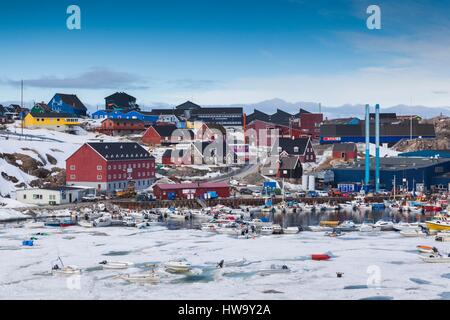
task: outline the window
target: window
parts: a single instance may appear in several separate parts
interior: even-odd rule
[[[108,175],[108,180],[111,180],[111,175]]]
[[[70,165],[70,170],[76,170],[76,166],[74,165]]]
[[[294,147],[294,153],[298,153],[299,151],[299,147]]]
[[[23,196],[23,199],[27,199],[27,195],[25,193]]]
[[[98,175],[97,178],[97,180],[102,180],[102,175]]]
[[[108,170],[111,170],[111,165],[108,165]]]
[[[101,171],[102,170],[102,166],[100,165],[98,165],[97,168],[98,171]]]
[[[76,178],[76,175],[70,175],[70,179],[73,180],[77,179]]]

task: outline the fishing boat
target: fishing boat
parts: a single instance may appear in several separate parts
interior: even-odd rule
[[[336,227],[337,230],[349,232],[353,231],[357,231],[359,228],[354,222],[350,220],[347,220],[343,222]]]
[[[347,234],[341,231],[342,230],[335,228],[337,229],[335,229],[331,232],[327,232],[326,231],[325,236],[336,238],[334,237],[339,237],[344,235]]]
[[[52,228],[56,227],[60,227],[61,223],[62,222],[58,219],[52,219],[45,221],[44,225],[46,226],[44,227],[52,227]]]
[[[34,221],[28,221],[30,222],[26,222],[23,226],[26,228],[31,229],[37,229],[46,227],[44,222]]]
[[[189,217],[188,216],[186,212],[182,212],[177,210],[173,211],[170,210],[167,215],[169,219],[180,220],[185,220]]]
[[[283,229],[283,234],[298,234],[300,232],[300,228],[298,227],[288,227]]]
[[[426,212],[435,212],[437,213],[442,211],[442,206],[439,204],[426,204],[423,206],[423,210]]]
[[[332,227],[318,226],[308,226],[309,231],[316,232],[329,232],[333,231],[333,229]]]
[[[436,235],[435,240],[441,242],[449,242],[450,240],[450,232],[441,232]]]
[[[135,227],[136,225],[136,219],[133,217],[131,216],[127,216],[123,218],[123,225],[126,227]]]
[[[120,261],[103,261],[98,264],[102,265],[103,269],[126,269],[134,266],[134,263],[130,262]]]
[[[288,273],[292,271],[285,265],[280,266],[278,265],[270,265],[272,266],[268,269],[264,269],[257,271],[257,275],[258,274],[262,276],[267,276],[273,274],[277,274]]]
[[[129,274],[121,275],[117,278],[119,278],[128,282],[133,283],[139,283],[143,284],[147,283],[152,284],[159,283],[160,281],[160,277],[155,273],[146,273],[144,274]]]
[[[331,259],[331,256],[327,254],[312,254],[311,257],[312,260],[317,261],[327,261]]]
[[[108,227],[112,225],[112,219],[110,215],[105,215],[99,218],[94,220],[93,222],[93,226],[97,228],[100,227]]]
[[[424,245],[421,245],[417,246],[417,248],[420,253],[424,253],[427,254],[432,253],[434,252],[433,247]]]
[[[180,260],[176,261],[170,261],[165,264],[165,267],[166,271],[174,273],[182,273],[187,272],[190,270],[191,266],[189,263],[184,260]]]
[[[329,227],[333,228],[338,226],[339,225],[339,221],[320,221],[319,225],[323,227]]]
[[[79,220],[81,221],[78,221],[78,225],[81,227],[88,228],[93,228],[94,226],[92,221],[83,220]]]
[[[279,234],[283,233],[283,229],[279,224],[275,224],[272,226],[273,232],[273,234]]]
[[[55,265],[52,269],[52,274],[55,275],[68,275],[68,276],[72,275],[76,275],[81,274],[81,269],[77,266],[67,266],[60,268],[59,266]]]
[[[372,224],[367,224],[363,223],[359,228],[359,232],[361,233],[368,234],[373,234],[377,233],[377,234],[381,231],[381,227],[377,226],[375,226]]]
[[[400,230],[400,235],[402,235],[404,237],[426,237],[427,235],[426,233],[421,230],[417,229],[405,229],[401,231]]]
[[[429,254],[431,255],[424,256],[420,256],[420,257],[424,262],[431,263],[450,263],[450,255],[446,256],[443,256],[439,254]]]
[[[407,230],[416,229],[420,230],[421,229],[419,225],[419,223],[409,223],[401,222],[393,225],[393,229],[396,231],[400,231]]]
[[[268,226],[262,226],[260,230],[261,235],[272,235],[274,230],[273,228],[274,227],[270,225]]]
[[[431,221],[427,221],[426,223],[427,227],[430,231],[450,231],[450,221],[445,217],[437,217],[437,218]]]
[[[380,227],[381,229],[381,231],[390,231],[394,230],[394,223],[392,221],[380,220],[375,223],[376,228],[377,227]]]

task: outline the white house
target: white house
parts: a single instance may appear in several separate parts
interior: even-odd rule
[[[83,197],[87,195],[91,194],[95,195],[96,192],[94,188],[74,187],[68,187],[64,186],[66,187],[34,189],[36,188],[17,190],[16,193],[16,200],[26,204],[37,205],[57,205],[81,202]]]

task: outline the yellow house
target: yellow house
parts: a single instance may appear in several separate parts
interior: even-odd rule
[[[24,127],[29,128],[47,128],[57,130],[65,130],[73,126],[80,125],[79,119],[75,116],[67,114],[57,113],[29,113],[24,119]]]

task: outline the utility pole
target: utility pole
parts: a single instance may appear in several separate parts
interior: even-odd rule
[[[23,138],[24,132],[23,133],[24,128],[24,119],[23,108],[24,110],[23,101],[23,94],[24,82],[25,81],[21,80],[21,112],[22,116],[21,123],[21,133]]]

